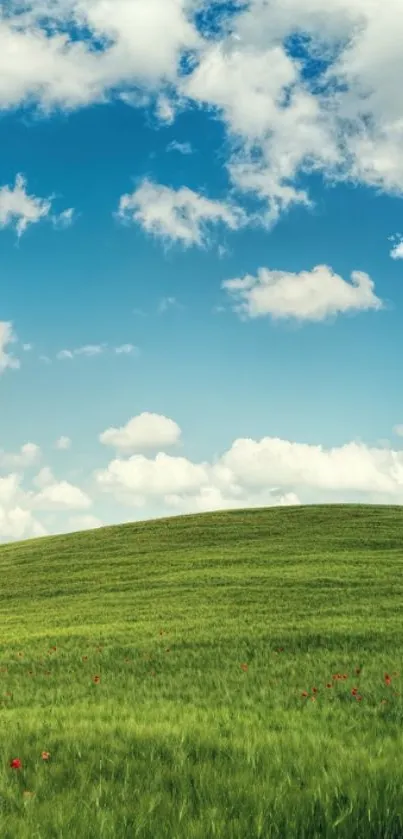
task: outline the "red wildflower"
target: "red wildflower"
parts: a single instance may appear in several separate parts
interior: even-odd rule
[[[248,664],[244,663],[243,662],[240,666],[243,671],[246,672],[248,669]]]
[[[348,674],[344,674],[340,677],[344,680],[347,680],[348,678]]]
[[[20,759],[18,758],[16,758],[10,761],[10,767],[14,769],[21,769],[22,767],[22,763]]]
[[[357,701],[361,701],[362,700],[362,696],[361,695],[357,695],[356,698]]]
[[[317,693],[318,691],[319,690],[315,687],[313,687],[312,690],[313,693]]]
[[[389,686],[391,683],[391,678],[386,672],[384,675],[384,680],[386,685]]]
[[[41,755],[41,756],[44,761],[48,761],[50,757],[50,753],[46,751],[43,751]]]
[[[94,675],[92,678],[93,682],[96,684],[98,684],[100,682],[100,678],[102,678],[98,675]]]
[[[358,692],[358,688],[353,688],[351,692],[351,693],[354,697]]]
[[[305,690],[303,693],[302,691],[301,697],[304,698],[308,697],[308,694]]]
[[[332,683],[327,683],[326,686],[328,688],[332,688]]]

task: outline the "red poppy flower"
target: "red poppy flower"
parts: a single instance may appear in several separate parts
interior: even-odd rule
[[[22,768],[22,763],[20,759],[18,758],[14,758],[16,759],[11,760],[10,765],[11,768],[18,769]]]
[[[353,688],[351,692],[351,693],[354,697],[358,692],[358,689],[357,688]]]
[[[391,683],[391,678],[386,672],[384,675],[384,680],[386,685],[389,686]]]
[[[246,672],[248,669],[248,664],[244,663],[243,662],[240,666],[243,671]]]
[[[43,751],[41,755],[41,756],[44,761],[48,761],[50,757],[50,753],[46,751]]]
[[[94,675],[92,678],[93,682],[96,684],[98,684],[100,681],[100,676],[98,675]]]
[[[326,686],[328,688],[332,688],[332,683],[327,683]]]
[[[303,693],[302,691],[301,697],[304,698],[308,697],[308,694],[305,690]]]
[[[312,690],[313,693],[317,693],[318,691],[319,690],[315,687],[313,687]]]

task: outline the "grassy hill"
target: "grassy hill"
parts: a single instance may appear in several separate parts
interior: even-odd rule
[[[211,839],[354,837],[358,839],[396,839],[403,836],[402,700],[400,683],[403,633],[403,507],[320,506],[239,511],[167,519],[0,546],[0,839],[124,839]],[[12,768],[9,761],[19,758],[23,766]]]

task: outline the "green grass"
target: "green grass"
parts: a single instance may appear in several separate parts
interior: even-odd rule
[[[0,839],[124,839],[204,839],[313,838],[400,839],[403,835],[403,713],[401,689],[403,626],[403,507],[333,506],[260,510],[182,517],[2,546],[0,554]],[[10,760],[19,757],[23,769],[11,769]]]

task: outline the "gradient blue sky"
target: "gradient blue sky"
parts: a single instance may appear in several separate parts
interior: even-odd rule
[[[165,514],[259,504],[352,500],[403,503],[403,399],[400,385],[403,297],[403,264],[389,237],[403,231],[400,70],[388,71],[388,50],[376,47],[374,9],[363,13],[363,4],[331,0],[324,33],[322,14],[313,0],[302,11],[290,0],[288,11],[274,1],[271,10],[256,0],[235,11],[225,4],[215,4],[214,27],[195,14],[202,4],[180,0],[153,0],[147,13],[137,0],[106,4],[100,19],[95,13],[100,1],[89,4],[85,32],[74,19],[75,2],[42,6],[67,40],[67,56],[52,46],[52,33],[33,6],[22,20],[17,3],[0,23],[0,52],[17,37],[27,59],[24,71],[5,57],[1,85],[0,232],[2,265],[0,351],[19,359],[19,369],[0,363],[0,541]],[[188,187],[194,207],[199,196],[244,214],[236,230],[224,223],[209,223],[206,243],[183,242],[171,226],[185,217],[162,206],[160,187],[166,187],[176,208],[180,188]],[[262,268],[268,272],[276,296],[261,296],[257,316],[241,316],[223,282],[257,275]],[[150,232],[142,216],[124,222],[117,213],[122,195],[139,196],[145,180],[156,187],[140,210],[159,213],[159,227]],[[166,48],[169,61],[160,74],[144,79],[135,62],[143,16],[148,14],[146,31],[157,62]],[[27,216],[27,205],[12,194],[18,173],[31,200],[53,197],[46,215],[18,235],[17,222]],[[89,49],[88,34],[109,36],[112,44],[95,50],[105,65],[96,84],[76,45]],[[340,306],[340,292],[351,289],[353,271],[365,272],[374,285],[350,305]],[[57,359],[59,351],[105,345],[99,355]],[[298,27],[309,36],[303,55],[311,59],[308,69],[298,63],[302,52],[290,38]],[[163,2],[173,43],[172,56],[157,25]],[[113,445],[104,445],[99,436],[109,428],[121,429],[138,417],[127,429],[124,446],[116,431]],[[247,167],[265,186],[264,198],[242,181]],[[270,222],[268,212],[286,184],[292,193]],[[325,75],[330,61],[317,62],[333,46],[331,72],[345,85],[336,89]],[[183,73],[183,55],[200,32],[192,68]],[[68,208],[75,208],[71,222],[60,229],[50,220]],[[116,48],[119,62],[108,82],[107,50]],[[309,193],[310,207],[294,199],[296,189]],[[167,418],[177,423],[176,442],[169,437]],[[62,434],[71,440],[68,449],[54,447]],[[27,442],[39,447],[31,456],[20,453]],[[323,313],[312,319],[318,297],[323,298]],[[172,103],[173,115],[161,109],[162,96]],[[7,323],[18,340],[5,343]],[[292,274],[301,291],[290,298]],[[315,266],[327,266],[318,279],[312,281]],[[35,44],[42,30],[41,62]],[[337,163],[328,162],[330,149],[337,150]],[[388,37],[397,40],[391,15]],[[132,345],[132,352],[115,353],[122,345]],[[241,167],[236,177],[228,167],[235,162]],[[371,58],[371,43],[377,57],[375,72]]]

